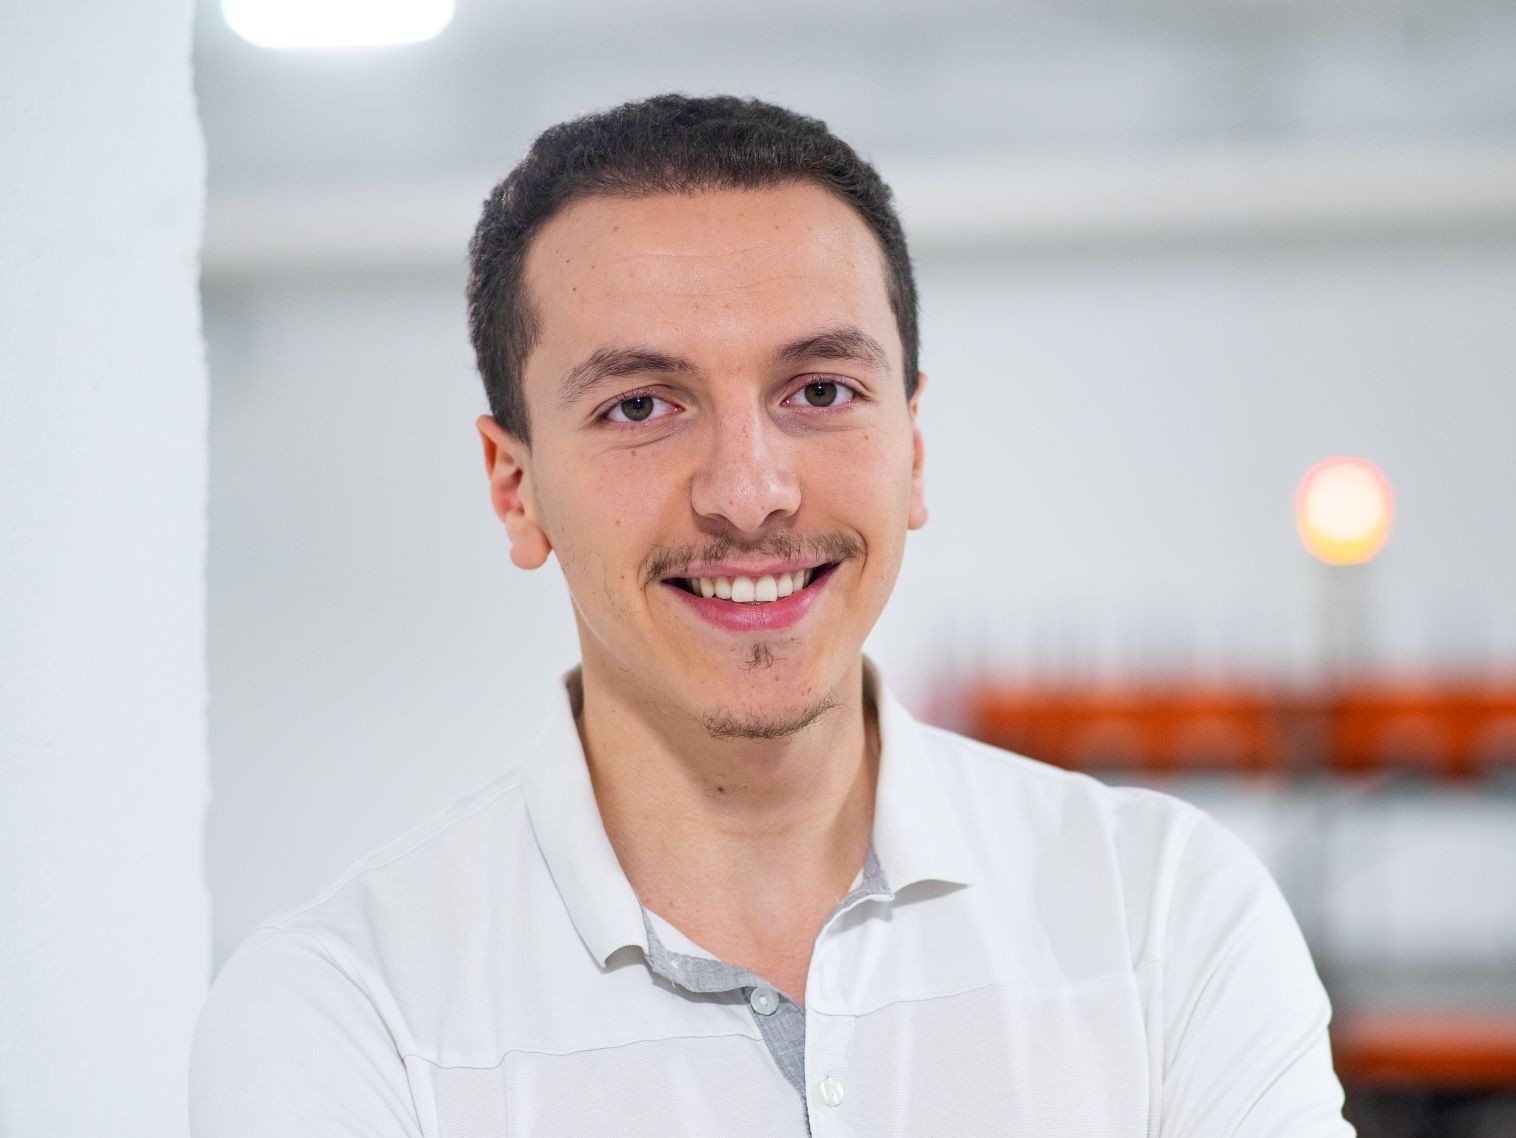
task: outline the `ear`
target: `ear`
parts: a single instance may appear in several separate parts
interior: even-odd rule
[[[532,488],[529,464],[530,450],[526,444],[504,429],[490,415],[481,415],[475,422],[481,438],[493,509],[505,526],[511,543],[511,561],[522,569],[535,569],[544,564],[551,549],[551,543],[540,522]]]
[[[919,402],[928,378],[924,372],[918,372],[916,389],[909,404],[913,444],[913,458],[911,480],[911,501],[908,523],[909,530],[921,529],[926,523],[929,514],[925,504],[923,475],[924,461],[924,442],[917,417]]]

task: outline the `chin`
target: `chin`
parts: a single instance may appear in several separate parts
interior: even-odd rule
[[[763,641],[755,641],[730,658],[735,664],[723,669],[725,682],[717,686],[729,694],[715,702],[708,702],[699,717],[706,730],[713,738],[778,739],[803,731],[837,706],[836,687],[842,676],[826,674],[826,665],[833,662],[813,656],[808,658]]]
[[[793,705],[781,708],[748,708],[716,709],[708,711],[702,716],[702,724],[711,738],[731,740],[774,740],[792,736],[808,728],[836,706],[832,697],[828,695],[809,705]]]

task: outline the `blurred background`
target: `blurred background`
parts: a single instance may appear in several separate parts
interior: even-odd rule
[[[825,119],[896,187],[922,290],[929,526],[913,536],[896,595],[868,647],[899,695],[921,715],[1045,760],[1171,791],[1208,808],[1258,849],[1291,899],[1336,1003],[1336,1053],[1355,1121],[1368,1137],[1516,1135],[1516,215],[1516,7],[1507,0],[1044,0],[1040,2],[781,0],[739,8],[680,0],[513,5],[463,0],[435,38],[406,46],[278,51],[243,39],[216,1],[199,7],[193,62],[210,163],[202,303],[211,383],[209,596],[211,803],[207,842],[217,965],[259,920],[310,895],[362,855],[508,766],[578,651],[557,569],[517,572],[489,506],[472,418],[486,408],[464,328],[464,250],[482,199],[543,127],[661,90],[759,95]]]

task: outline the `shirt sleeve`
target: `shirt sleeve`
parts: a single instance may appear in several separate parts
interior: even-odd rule
[[[189,1076],[190,1127],[193,1138],[422,1138],[404,1066],[393,1038],[366,992],[338,966],[315,935],[302,929],[263,928],[244,942],[227,962],[213,984],[196,1027]]]
[[[1207,816],[1199,818],[1178,864],[1164,944],[1164,1041],[1160,1138],[1350,1138],[1355,1132],[1342,1116],[1343,1092],[1333,1069],[1328,1034],[1330,1004],[1293,915],[1265,867],[1241,841]]]

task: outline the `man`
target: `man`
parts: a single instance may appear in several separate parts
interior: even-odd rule
[[[1327,1047],[1328,1004],[1292,918],[1258,861],[1199,811],[1157,793],[1114,789],[913,722],[860,653],[896,579],[907,532],[925,523],[915,291],[904,240],[884,183],[821,123],[760,102],[663,96],[549,129],[488,200],[471,249],[470,324],[493,415],[479,419],[492,499],[520,568],[537,569],[555,552],[573,599],[583,658],[536,740],[509,740],[520,764],[400,842],[362,861],[320,899],[269,922],[243,945],[218,977],[197,1034],[191,1108],[198,1138],[753,1135],[1325,1138],[1349,1133]]]

